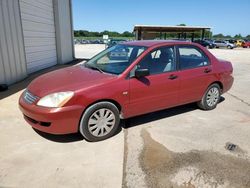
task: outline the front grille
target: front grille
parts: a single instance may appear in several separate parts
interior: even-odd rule
[[[23,97],[24,97],[25,102],[29,103],[27,104],[32,104],[37,100],[40,98],[36,96],[31,93],[27,90],[26,90]]]

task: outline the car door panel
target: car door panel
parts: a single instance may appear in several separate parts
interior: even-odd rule
[[[130,114],[134,115],[138,115],[147,113],[163,109],[170,107],[175,106],[179,103],[179,96],[178,91],[179,93],[180,82],[178,77],[171,79],[171,75],[179,76],[177,72],[168,73],[153,75],[139,79],[135,78],[130,79],[130,105],[129,110],[130,108]]]
[[[211,66],[206,66],[192,69],[182,70],[180,76],[180,103],[183,104],[197,101],[201,100],[202,97],[213,77],[212,72],[212,66],[210,65]]]
[[[167,46],[152,50],[146,55],[141,62],[139,62],[136,68],[143,69],[147,69],[150,71],[150,75],[145,77],[137,78],[136,77],[130,78],[129,86],[130,88],[130,105],[129,109],[131,115],[137,115],[155,111],[177,105],[179,101],[179,88],[180,84],[178,74],[180,74],[176,70],[176,61],[175,48],[172,46]]]
[[[181,104],[184,104],[201,100],[202,97],[207,88],[209,83],[213,80],[213,69],[212,65],[210,61],[206,55],[200,48],[196,47],[189,45],[191,46],[179,46],[178,51],[179,58],[180,78],[180,99],[179,99]]]

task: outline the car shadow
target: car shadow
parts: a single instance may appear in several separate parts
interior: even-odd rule
[[[200,110],[196,103],[192,103],[188,104],[171,108],[155,112],[139,116],[138,116],[124,120],[123,120],[121,124],[124,129],[128,129],[143,124],[158,120],[179,115],[192,111],[196,110]],[[221,96],[219,103],[223,102],[225,99],[225,98]]]
[[[39,130],[33,128],[34,131],[39,135],[46,139],[54,142],[65,143],[75,142],[84,140],[83,136],[79,133],[68,134],[64,135],[55,135],[39,131]]]
[[[178,115],[188,112],[193,111],[198,109],[196,104],[192,103],[193,104],[189,104],[171,108],[155,112],[147,114],[134,117],[124,120],[123,119],[122,126],[124,129],[128,129],[137,126],[154,121],[159,120]]]
[[[28,86],[32,80],[33,80],[39,76],[46,73],[63,68],[75,65],[82,62],[86,61],[86,59],[76,59],[66,64],[59,64],[49,68],[44,69],[40,71],[33,73],[29,75],[21,81],[16,83],[9,86],[7,90],[1,91],[0,92],[0,100],[5,98],[22,90]]]
[[[121,127],[118,131],[117,134],[118,134],[122,131],[122,127],[124,129],[128,129],[137,126],[154,121],[163,119],[174,116],[179,115],[196,110],[201,110],[197,107],[197,103],[191,103],[189,104],[188,104],[163,110],[143,115],[138,116],[124,120],[121,121]],[[54,142],[65,143],[76,142],[85,140],[83,136],[79,133],[70,134],[62,135],[55,135],[47,133],[42,132],[38,130],[34,129],[35,132],[41,136],[46,139]],[[220,103],[222,103],[225,99],[225,98],[221,96],[219,104]]]

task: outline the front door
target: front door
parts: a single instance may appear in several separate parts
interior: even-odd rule
[[[178,74],[179,74],[176,70],[176,62],[175,47],[161,47],[151,52],[142,59],[134,69],[149,69],[150,75],[145,77],[139,78],[133,77],[134,71],[132,71],[129,82],[130,88],[130,93],[129,116],[133,116],[147,113],[163,109],[177,105],[179,101],[179,94],[178,92],[180,83]]]

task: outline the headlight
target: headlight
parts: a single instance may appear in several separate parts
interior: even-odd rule
[[[37,104],[38,106],[51,107],[61,107],[73,97],[74,93],[71,91],[66,91],[68,92],[63,92],[53,93],[46,96],[40,99]]]

